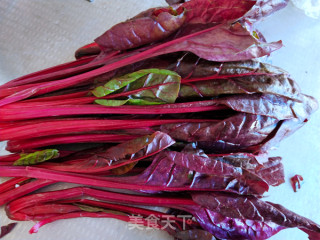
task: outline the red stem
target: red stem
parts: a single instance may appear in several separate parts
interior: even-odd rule
[[[39,100],[30,102],[24,101],[8,105],[9,108],[12,109],[21,109],[28,108],[43,107],[47,107],[61,105],[76,105],[89,104],[95,102],[93,101],[97,99],[96,97],[82,97],[78,98],[74,98],[62,99],[47,101],[42,101],[42,98],[34,99],[31,100]]]
[[[132,135],[110,134],[82,134],[84,135],[56,136],[50,136],[46,137],[34,138],[19,140],[13,140],[8,142],[7,145],[6,150],[12,152],[31,149],[35,149],[46,146],[62,144],[81,143],[120,143],[126,141],[131,140],[135,138],[140,137],[140,135]]]
[[[213,122],[217,122],[217,120],[203,119],[177,119],[159,120],[155,120],[135,119],[130,121],[126,120],[67,120],[55,121],[33,124],[22,126],[9,128],[1,130],[0,141],[9,140],[19,140],[27,138],[31,136],[36,137],[50,136],[51,135],[85,132],[89,132],[103,130],[129,129],[136,128],[158,126],[163,124],[186,123]]]
[[[9,180],[8,180],[5,182],[0,184],[0,195],[9,190],[16,188],[16,184],[20,183],[29,179],[30,178],[22,177],[16,177],[18,178],[13,178]]]
[[[40,102],[48,101],[65,100],[63,99],[78,98],[85,97],[88,93],[88,91],[80,91],[80,92],[64,94],[55,96],[44,97],[38,98],[26,99],[28,100],[21,101],[21,103],[38,102],[40,100],[42,101]]]
[[[17,154],[12,154],[1,156],[0,157],[0,162],[13,162],[17,160],[21,157],[20,154],[16,153]]]
[[[109,213],[100,213],[102,212],[96,213],[88,212],[80,211],[82,212],[78,212],[63,214],[46,219],[39,222],[31,228],[29,232],[30,234],[38,232],[39,228],[47,224],[58,220],[75,218],[82,217],[101,218],[112,218],[128,222],[130,221],[130,217],[129,216],[125,216]],[[142,219],[144,221],[144,225],[147,226],[147,222],[146,221]]]
[[[10,103],[16,102],[27,98],[33,96],[39,95],[50,92],[65,88],[81,83],[85,81],[89,78],[92,78],[119,68],[130,64],[163,54],[160,50],[164,49],[174,44],[195,36],[211,31],[215,28],[219,28],[219,24],[215,26],[207,29],[170,41],[157,45],[142,52],[138,51],[138,53],[134,52],[125,56],[119,56],[118,58],[112,59],[109,64],[106,65],[97,69],[64,79],[51,82],[45,83],[37,87],[24,90],[0,100],[0,106],[6,105]],[[103,62],[104,59],[100,61]]]
[[[159,186],[145,185],[130,183],[125,183],[113,181],[110,181],[103,177],[95,176],[84,174],[63,172],[52,170],[35,167],[30,167],[0,166],[0,176],[5,177],[26,177],[33,178],[46,179],[54,181],[59,181],[63,180],[65,182],[94,186],[99,187],[103,187],[117,189],[137,190],[154,191],[158,192],[163,191],[175,192],[178,191],[185,191],[189,190],[194,191],[208,191],[208,189],[202,189],[182,187],[173,187]]]
[[[142,106],[126,105],[114,107],[110,107],[97,105],[61,105],[57,106],[45,107],[40,106],[36,108],[32,107],[25,108],[20,106],[19,108],[15,108],[11,105],[0,108],[0,112],[1,120],[18,120],[36,118],[46,117],[61,116],[84,115],[101,114],[107,115],[112,114],[164,114],[187,113],[222,110],[223,109],[230,109],[223,105],[217,105],[215,100],[208,100],[204,101],[181,103],[168,104],[149,106]]]
[[[150,206],[167,206],[167,207],[183,205],[184,206],[190,205],[193,206],[197,204],[191,199],[169,197],[149,196],[136,195],[120,193],[111,192],[103,190],[96,189],[85,187],[76,187],[72,188],[54,191],[39,193],[26,196],[15,200],[8,204],[7,208],[12,214],[26,208],[48,202],[52,202],[77,198],[82,198],[86,196],[95,198],[104,201],[109,201],[117,203],[141,205]]]
[[[87,57],[89,58],[84,58],[70,62],[62,64],[52,67],[39,71],[14,79],[0,86],[0,89],[5,88],[17,86],[22,85],[33,82],[35,81],[31,81],[33,77],[40,76],[46,74],[60,71],[66,69],[75,67],[81,65],[86,64],[93,60],[96,57]]]
[[[59,215],[66,213],[76,212],[77,211],[81,211],[80,208],[72,205],[63,204],[59,204],[53,203],[55,204],[49,204],[33,206],[29,208],[23,209],[21,211],[13,213],[10,212],[8,208],[7,212],[7,216],[12,220],[19,221],[31,221],[29,220],[37,221],[42,220]]]
[[[0,194],[0,206],[1,206],[11,201],[21,197],[29,193],[39,189],[45,186],[51,185],[52,184],[56,182],[54,181],[42,179],[38,179],[31,182],[29,182],[20,186],[16,188],[12,189]]]

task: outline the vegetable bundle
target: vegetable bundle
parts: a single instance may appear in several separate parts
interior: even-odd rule
[[[142,216],[140,224],[148,226],[148,216],[152,215],[158,217],[153,227],[165,230],[177,239],[245,239],[267,239],[282,229],[296,227],[309,234],[310,239],[319,239],[319,225],[280,206],[260,199],[270,186],[277,186],[285,181],[280,157],[265,157],[269,149],[305,124],[318,105],[312,97],[302,94],[297,85],[284,70],[265,63],[258,59],[280,48],[282,42],[267,43],[262,34],[254,29],[254,22],[285,6],[288,1],[220,1],[192,0],[187,1],[168,1],[172,6],[149,9],[122,23],[115,25],[92,43],[77,50],[75,61],[24,76],[0,86],[0,141],[7,141],[7,148],[12,154],[0,157],[0,176],[13,178],[0,185],[0,204],[5,204],[8,217],[17,221],[34,220],[39,221],[29,232],[37,232],[41,226],[57,220],[80,217],[113,218],[129,222],[131,214]],[[60,181],[85,185],[80,187],[38,193],[31,193]],[[163,220],[168,213],[173,214],[175,229],[163,225]],[[164,206],[169,212],[150,210],[141,206]],[[129,190],[135,193],[114,193],[109,188]],[[189,214],[193,217],[186,224],[180,214]]]

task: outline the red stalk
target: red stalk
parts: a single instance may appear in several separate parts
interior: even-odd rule
[[[28,84],[19,86],[10,87],[6,88],[0,88],[0,98],[4,98],[11,95],[21,91],[42,85],[44,83],[32,83]]]
[[[19,216],[20,218],[25,214],[28,219],[19,219],[15,218],[14,220],[37,220],[42,220],[36,215],[55,214],[61,214],[74,212],[78,211],[82,211],[81,208],[76,205],[71,205],[77,203],[95,207],[104,208],[107,210],[109,209],[119,211],[130,214],[134,214],[139,215],[146,217],[153,215],[159,218],[165,219],[167,215],[165,213],[138,207],[129,206],[123,205],[104,202],[97,201],[85,199],[81,199],[77,200],[58,201],[58,203],[49,203],[33,206],[26,208],[22,209],[14,214],[9,213],[11,219],[15,216]],[[178,222],[182,222],[184,219],[177,217],[170,218]],[[197,224],[194,221],[193,224]]]
[[[17,199],[13,201],[7,205],[7,210],[12,213],[14,213],[26,208],[48,202],[53,202],[62,200],[66,200],[80,197],[82,198],[86,196],[95,198],[104,201],[109,201],[119,203],[140,205],[151,206],[169,206],[189,205],[193,206],[197,204],[191,199],[169,197],[149,196],[136,195],[112,192],[85,187],[75,187],[72,188],[54,191],[39,193],[30,195]]]
[[[65,118],[57,118],[54,117],[50,118],[44,118],[30,119],[14,121],[1,121],[0,119],[0,131],[1,133],[2,129],[7,129],[15,127],[25,126],[26,125],[42,123],[56,121],[62,121],[81,120],[97,120],[100,118],[96,117],[92,117],[91,118],[87,117]],[[109,118],[107,119],[111,119],[113,118]]]
[[[68,213],[74,211],[80,211],[80,208],[74,205],[68,204],[50,203],[51,204],[47,204],[32,206],[31,207],[20,210],[19,212],[22,213],[32,216],[44,214],[60,213]]]
[[[36,99],[39,101],[25,102],[27,101],[21,102],[20,102],[8,105],[9,108],[12,109],[32,108],[45,107],[55,106],[60,105],[76,105],[89,104],[95,102],[93,101],[97,99],[96,97],[83,97],[79,98],[73,98],[57,100],[47,101],[43,101],[42,103],[42,98]]]
[[[8,180],[5,182],[0,184],[0,197],[1,195],[1,194],[5,192],[15,188],[16,186],[16,184],[18,184],[29,179],[30,178],[20,177],[16,177],[18,178],[13,178],[9,180]]]
[[[27,138],[31,136],[36,137],[49,136],[53,134],[62,134],[84,132],[89,132],[101,130],[106,130],[127,129],[156,126],[164,124],[179,123],[187,123],[210,122],[215,122],[218,120],[202,119],[179,119],[159,120],[155,120],[135,119],[130,121],[126,120],[60,120],[48,122],[33,124],[22,126],[3,129],[1,131],[0,141],[7,140],[17,140]]]
[[[38,232],[39,228],[47,224],[58,220],[75,218],[82,217],[101,218],[112,218],[124,221],[129,222],[130,220],[129,216],[126,216],[109,213],[102,213],[100,212],[96,213],[88,212],[80,211],[82,212],[78,212],[63,214],[53,217],[43,220],[39,222],[32,227],[29,232],[30,234]],[[147,226],[148,226],[147,221],[144,221],[144,225]]]
[[[40,86],[48,84],[52,84],[59,80],[64,78],[67,77],[77,76],[79,74],[90,71],[103,65],[105,61],[109,59],[118,54],[118,50],[106,56],[102,59],[96,61],[92,61],[87,63],[85,64],[79,65],[75,67],[63,69],[59,71],[51,72],[48,73],[35,76],[21,80],[20,83],[33,83],[33,84],[27,84],[32,86],[28,87],[31,88],[36,88]],[[18,93],[18,91],[22,91],[23,89],[27,89],[23,86],[21,86],[22,90],[14,90],[16,91],[11,93],[11,94]],[[5,92],[5,91],[0,89],[0,96],[2,96]],[[19,89],[19,86],[15,87],[12,88],[17,89]],[[52,80],[56,80],[53,83]],[[95,59],[91,58],[91,60]],[[38,84],[34,84],[36,82]]]
[[[0,194],[0,206],[25,195],[41,188],[48,185],[55,183],[55,181],[48,180],[42,179],[38,179],[31,182],[26,183],[16,188],[12,189]]]
[[[84,115],[93,114],[163,114],[186,113],[196,112],[211,111],[226,109],[229,109],[223,105],[219,105],[215,104],[215,100],[206,100],[208,101],[194,102],[180,103],[168,104],[149,106],[144,106],[126,105],[115,107],[109,107],[97,105],[65,105],[53,106],[49,108],[40,106],[35,108],[31,107],[26,108],[22,107],[16,108],[8,106],[2,107],[0,109],[0,116],[1,120],[20,120],[25,119],[58,116]]]
[[[160,218],[166,218],[167,214],[158,211],[137,207],[123,205],[110,203],[97,201],[86,199],[81,199],[76,202],[83,204],[98,207],[115,210],[137,215],[139,214],[143,216],[147,217],[151,215],[154,215]],[[181,222],[184,220],[178,217],[172,217],[171,219],[176,221]]]
[[[21,102],[21,103],[38,102],[40,100],[42,101],[40,102],[49,101],[63,100],[65,99],[76,98],[85,97],[88,93],[88,91],[82,91],[78,92],[59,95],[55,96],[45,97],[29,99],[22,101]]]
[[[12,154],[1,156],[0,157],[0,162],[13,162],[19,159],[20,158],[20,154],[16,153],[18,154]]]
[[[93,96],[89,96],[85,97],[85,95],[89,93],[88,91],[84,91],[79,94],[68,94],[52,97],[51,97],[49,102],[47,98],[45,98],[41,98],[26,100],[19,103],[17,103],[9,105],[10,108],[16,108],[37,107],[61,105],[82,104],[87,104],[92,103],[97,99],[113,99],[119,97],[128,96],[132,94],[146,90],[155,88],[161,86],[172,84],[177,84],[173,82],[169,82],[169,83],[153,85],[153,86],[144,87],[134,90],[121,93],[117,94],[111,94],[105,97],[99,98]],[[82,96],[84,97],[78,98],[74,96]],[[43,103],[43,99],[46,101],[44,102]]]
[[[88,58],[84,58],[70,62],[61,64],[56,66],[52,67],[42,70],[29,74],[23,76],[12,80],[0,86],[0,89],[12,87],[27,84],[35,81],[30,81],[30,79],[32,79],[34,77],[46,74],[60,71],[66,69],[71,68],[85,64],[86,64],[93,60],[96,57],[86,57]]]
[[[0,166],[0,176],[5,177],[26,177],[33,178],[46,179],[54,181],[60,181],[63,179],[64,182],[74,183],[78,184],[117,189],[137,190],[156,191],[167,191],[171,192],[192,190],[193,191],[203,191],[203,189],[197,189],[195,188],[189,189],[185,187],[174,187],[156,186],[146,185],[127,183],[123,183],[114,181],[110,181],[103,177],[74,173],[63,172],[52,170],[34,167],[30,167]],[[208,189],[205,190],[208,191]],[[125,200],[128,201],[128,199]]]
[[[0,160],[0,166],[11,166],[12,164],[12,162],[1,162]]]
[[[211,31],[214,29],[219,27],[221,25],[216,25],[216,26],[194,33],[188,35],[180,38],[157,45],[142,52],[134,53],[129,54],[129,56],[119,56],[118,58],[112,59],[109,64],[94,70],[64,79],[51,82],[45,83],[39,86],[21,91],[0,100],[0,106],[2,106],[25,99],[29,97],[39,95],[50,92],[69,87],[83,82],[90,78],[103,74],[124,66],[143,60],[160,55],[166,53],[160,51],[174,44],[195,36]],[[94,62],[96,67],[100,61],[100,60],[96,62]],[[105,61],[104,58],[101,62]]]
[[[52,204],[48,204],[33,206],[29,208],[23,209],[21,211],[13,213],[7,211],[7,215],[10,219],[18,221],[27,221],[32,220],[34,221],[39,220],[43,220],[47,218],[52,217],[63,214],[68,213],[74,212],[81,211],[79,207],[72,205],[63,204],[51,203]]]
[[[6,149],[8,151],[13,152],[30,149],[35,149],[46,146],[62,144],[79,143],[119,143],[130,140],[141,136],[139,135],[132,135],[110,134],[85,134],[81,135],[59,136],[53,136],[37,138],[26,139],[13,141],[8,141]]]

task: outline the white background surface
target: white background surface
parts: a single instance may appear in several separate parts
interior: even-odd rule
[[[53,0],[49,1],[37,0],[0,0],[0,84],[19,76],[61,63],[72,60],[74,51],[79,47],[92,41],[113,25],[130,17],[149,7],[163,5],[165,1],[147,0],[125,0],[121,1],[97,0],[92,3],[85,0]],[[320,223],[320,166],[319,162],[320,150],[320,112],[318,111],[305,126],[289,138],[282,142],[278,150],[271,152],[272,156],[282,155],[285,167],[286,183],[276,188],[272,188],[265,199],[280,204],[302,215]],[[282,39],[285,46],[273,54],[271,59],[273,64],[281,67],[290,72],[292,76],[299,84],[303,92],[320,99],[320,21],[305,17],[303,13],[289,5],[288,7],[263,21],[258,26],[269,42]],[[43,227],[37,234],[29,235],[28,231],[34,223],[30,222],[19,223],[12,233],[6,236],[4,240],[52,240],[56,239],[73,240],[90,240],[115,239],[120,240],[173,239],[165,233],[154,230],[128,230],[128,225],[120,221],[109,219],[91,219],[85,218],[60,221]],[[307,239],[307,235],[295,228],[282,231],[270,239],[275,240],[302,240]],[[305,180],[303,187],[298,193],[294,193],[289,182],[289,178],[296,174],[301,174]],[[0,208],[0,225],[4,225],[10,222],[4,214],[3,208]],[[3,143],[0,154],[5,154]]]

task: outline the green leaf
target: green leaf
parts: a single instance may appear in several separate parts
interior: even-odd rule
[[[129,97],[132,99],[143,99],[150,102],[155,102],[174,103],[178,96],[180,88],[181,78],[177,73],[167,70],[159,70],[159,72],[150,74],[147,76],[129,84],[124,90],[123,92],[127,92],[134,91]],[[135,90],[140,90],[139,92]]]
[[[150,101],[142,99],[128,99],[127,104],[132,105],[154,105],[165,104],[165,102],[158,102]]]
[[[34,165],[38,163],[44,162],[49,160],[54,159],[59,157],[59,151],[56,149],[45,149],[47,150],[38,151],[28,154],[20,154],[20,158],[13,163],[13,165],[18,166],[23,166]]]
[[[95,103],[105,106],[121,106],[125,104],[134,105],[154,105],[165,104],[165,102],[153,102],[141,99],[136,99],[118,100],[101,99],[97,99],[96,101],[95,99]]]
[[[136,99],[136,98],[150,101],[154,99],[158,99],[162,102],[166,102],[173,103],[177,98],[180,87],[180,83],[181,77],[175,72],[164,69],[143,69],[123,76],[112,79],[103,86],[100,86],[94,89],[92,92],[96,97],[103,97],[124,87],[129,86],[123,91],[130,91],[151,86],[155,86],[155,88],[144,90],[129,96],[132,99]]]
[[[101,99],[97,99],[96,98],[95,103],[105,106],[120,106],[125,104],[129,101],[127,100],[115,100]]]

